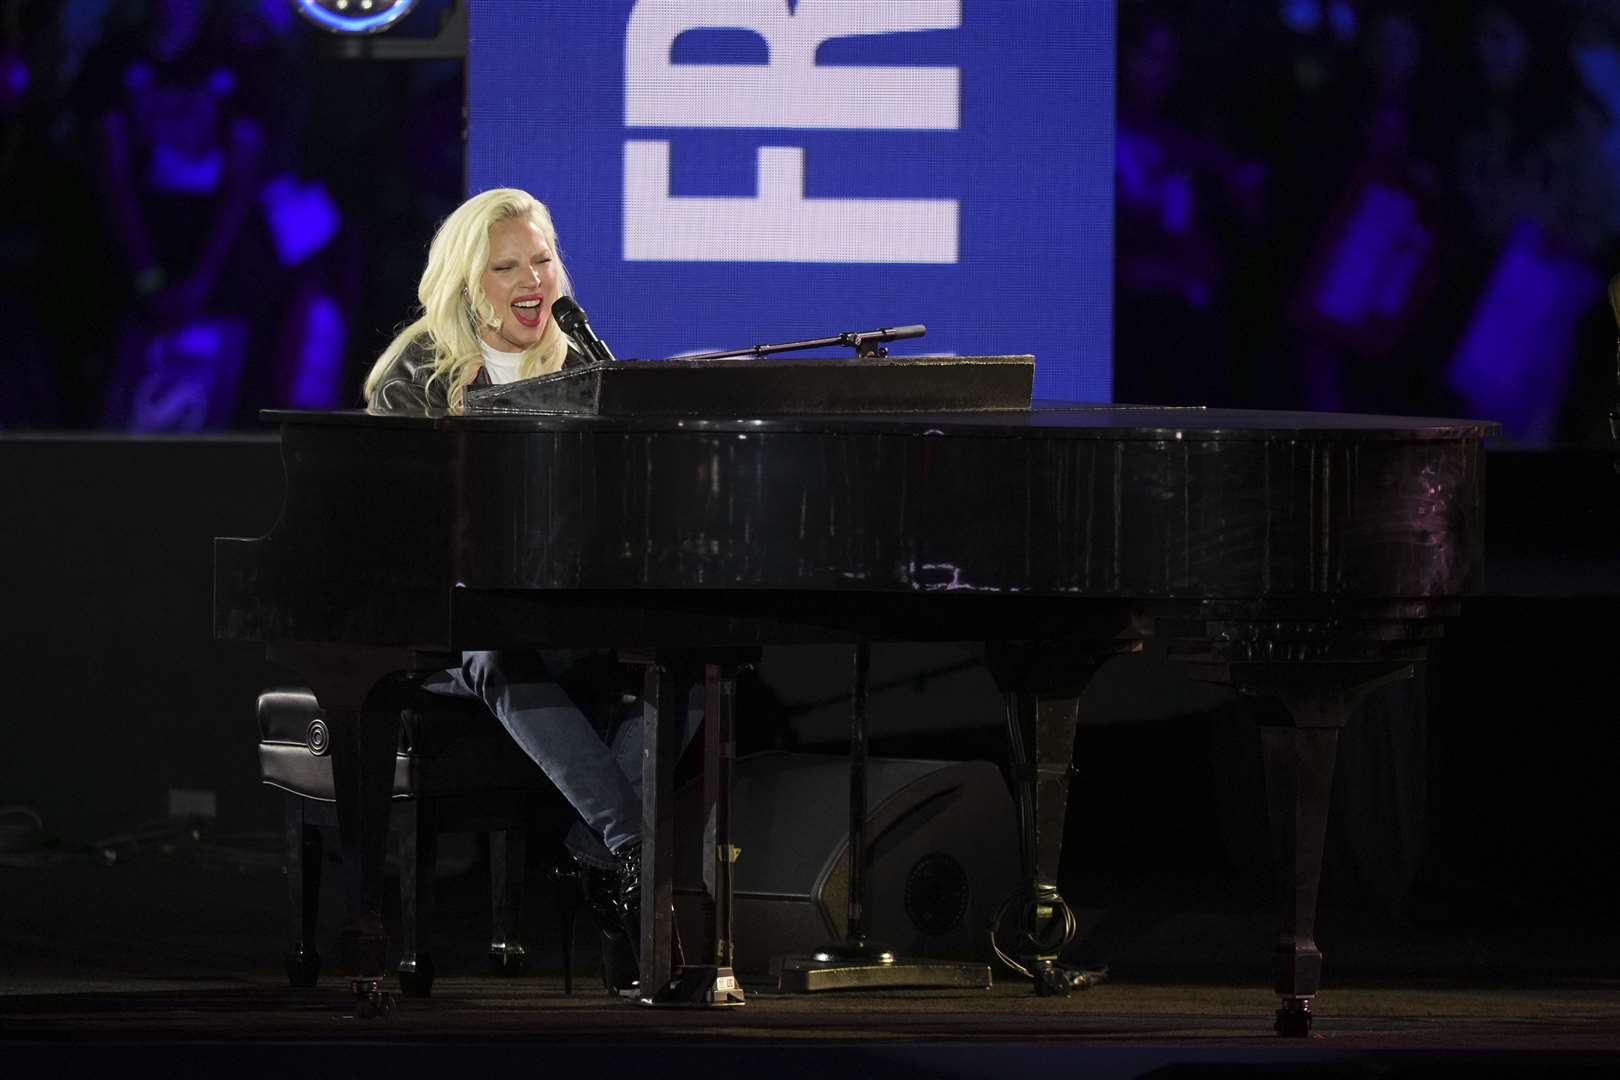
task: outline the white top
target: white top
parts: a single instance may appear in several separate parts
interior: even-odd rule
[[[498,385],[516,381],[520,378],[519,371],[522,354],[497,350],[480,338],[479,342],[484,366],[492,383]]]

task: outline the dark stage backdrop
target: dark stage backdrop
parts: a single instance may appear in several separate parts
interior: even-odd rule
[[[280,676],[256,648],[213,643],[211,632],[212,538],[217,535],[258,536],[269,530],[280,507],[283,480],[275,436],[197,437],[78,436],[0,438],[0,561],[7,584],[0,610],[0,643],[19,674],[4,697],[0,761],[0,804],[30,807],[41,815],[46,831],[76,846],[128,831],[169,813],[169,790],[214,792],[219,825],[238,829],[274,819],[257,786],[253,705],[258,688]]]

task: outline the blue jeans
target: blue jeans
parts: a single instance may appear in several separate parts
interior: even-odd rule
[[[638,716],[621,717],[606,743],[591,722],[555,681],[552,666],[566,663],[568,654],[554,653],[544,659],[537,653],[472,651],[463,653],[461,666],[429,677],[423,688],[436,693],[482,700],[522,749],[534,761],[580,815],[565,839],[566,846],[579,860],[608,869],[614,865],[613,853],[640,840],[642,829],[641,785],[642,727]],[[694,693],[696,712],[689,705],[683,746],[703,716],[700,687]]]

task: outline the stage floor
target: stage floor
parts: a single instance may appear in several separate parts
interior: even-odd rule
[[[747,1005],[723,1009],[655,1008],[619,1001],[581,980],[567,997],[558,974],[515,977],[441,976],[429,998],[399,999],[396,1011],[383,1018],[357,1018],[345,986],[329,977],[313,990],[292,990],[274,975],[232,979],[139,977],[9,979],[0,1001],[0,1028],[8,1038],[127,1040],[159,1039],[342,1040],[361,1038],[495,1041],[532,1040],[615,1044],[795,1040],[818,1042],[1108,1042],[1288,1045],[1270,1032],[1272,1001],[1265,987],[1113,982],[1063,998],[1035,996],[1027,982],[1002,981],[985,991],[902,990],[783,994],[765,981],[745,982]],[[1547,981],[1510,987],[1442,985],[1409,979],[1392,985],[1336,987],[1324,992],[1311,1042],[1336,1047],[1518,1049],[1620,1052],[1620,980]]]
[[[1117,982],[1064,998],[1039,998],[1024,983],[1004,982],[982,992],[897,991],[788,996],[755,984],[744,1007],[721,1010],[649,1009],[582,988],[564,997],[560,975],[515,978],[441,977],[428,999],[407,999],[387,1018],[358,1019],[343,986],[331,978],[312,991],[293,991],[273,975],[242,978],[32,977],[9,980],[0,1002],[0,1053],[38,1067],[148,1065],[172,1076],[228,1071],[235,1075],[328,1075],[380,1067],[409,1076],[490,1068],[571,1068],[596,1076],[592,1063],[666,1073],[748,1067],[776,1076],[1001,1076],[1052,1071],[1054,1075],[1137,1076],[1158,1071],[1346,1076],[1613,1075],[1620,1069],[1620,980],[1554,981],[1513,987],[1432,985],[1409,979],[1391,985],[1334,987],[1324,998],[1312,1038],[1287,1040],[1269,1033],[1270,1001],[1263,987]]]
[[[773,1076],[1136,1076],[1159,1070],[1347,1076],[1620,1075],[1620,931],[1604,917],[1570,924],[1528,912],[1517,922],[1476,904],[1472,923],[1457,912],[1416,921],[1327,906],[1318,928],[1328,960],[1311,1039],[1273,1036],[1267,957],[1274,925],[1266,882],[1189,876],[1093,878],[1064,887],[1082,905],[1082,936],[1070,959],[1108,961],[1111,980],[1066,998],[1038,998],[1028,983],[1001,972],[989,991],[864,991],[786,996],[760,980],[745,980],[748,1004],[725,1010],[653,1009],[612,999],[599,989],[595,953],[583,925],[577,939],[575,995],[562,993],[560,934],[545,918],[546,885],[532,872],[528,928],[532,973],[513,979],[491,978],[482,969],[488,910],[486,868],[448,851],[433,952],[441,974],[429,999],[404,999],[386,1019],[358,1019],[345,984],[328,974],[313,991],[291,991],[279,967],[286,934],[286,891],[276,852],[185,846],[130,851],[108,866],[68,855],[0,869],[0,1055],[9,1075],[151,1065],[166,1075],[346,1075],[381,1068],[403,1075],[441,1075],[476,1068],[547,1069],[618,1080],[620,1071],[758,1068]],[[341,905],[334,872],[326,875],[325,904],[334,924]]]

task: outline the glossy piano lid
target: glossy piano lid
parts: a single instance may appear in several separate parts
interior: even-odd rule
[[[1214,408],[1201,406],[1169,407],[1037,400],[1030,409],[977,413],[835,415],[831,416],[567,416],[457,415],[438,409],[419,414],[375,414],[362,410],[262,410],[263,421],[284,425],[407,427],[506,432],[572,430],[655,432],[826,433],[849,432],[930,435],[974,434],[1018,437],[1155,441],[1393,440],[1483,438],[1499,434],[1500,424],[1487,420]]]

